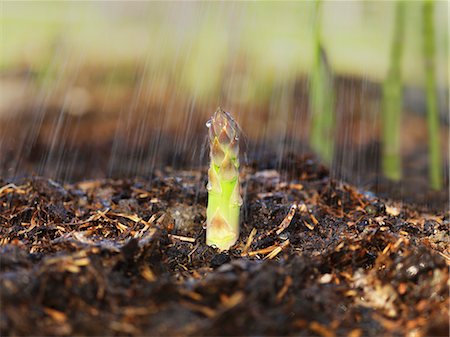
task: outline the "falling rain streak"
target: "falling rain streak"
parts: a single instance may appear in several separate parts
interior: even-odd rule
[[[14,181],[31,174],[49,177],[64,182],[103,177],[150,177],[160,168],[187,169],[207,167],[204,121],[219,105],[232,112],[244,130],[246,164],[268,169],[293,166],[292,156],[310,156],[313,152],[328,166],[332,177],[352,182],[361,188],[403,199],[423,188],[445,189],[448,183],[448,80],[444,75],[448,70],[448,51],[441,42],[448,38],[448,19],[441,2],[410,3],[406,6],[373,2],[352,3],[315,1],[295,3],[182,2],[88,3],[29,4],[12,2],[2,4],[3,25],[15,34],[3,34],[0,116],[0,172],[3,179]],[[40,19],[32,24],[30,18],[38,14]],[[418,17],[422,23],[416,27],[412,25]]]
[[[439,336],[448,334],[449,301],[449,54],[448,4],[443,1],[206,1],[91,1],[7,1],[0,1],[0,335],[83,336],[87,335],[168,336],[273,336]]]

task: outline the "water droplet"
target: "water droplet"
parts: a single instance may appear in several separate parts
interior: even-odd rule
[[[206,127],[209,128],[210,128],[212,124],[211,120],[208,120],[206,123]]]
[[[281,240],[287,240],[289,238],[289,234],[285,232],[284,232],[280,234],[279,237]]]

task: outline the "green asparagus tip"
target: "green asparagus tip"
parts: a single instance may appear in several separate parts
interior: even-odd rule
[[[229,113],[219,107],[207,123],[210,145],[210,167],[208,171],[208,198],[207,217],[206,240],[207,244],[223,250],[229,249],[237,241],[239,234],[239,216],[242,200],[240,192],[239,175],[239,136],[240,130],[238,125]]]

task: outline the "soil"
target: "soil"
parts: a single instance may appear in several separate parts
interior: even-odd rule
[[[179,171],[170,169],[158,170],[148,179],[101,179],[62,184],[40,177],[23,178],[12,183],[0,180],[0,286],[1,303],[0,332],[2,336],[27,335],[241,335],[374,336],[388,335],[447,336],[449,329],[449,211],[422,213],[412,206],[381,199],[370,193],[363,193],[352,186],[332,180],[328,171],[313,158],[290,156],[288,165],[261,171],[256,164],[244,168],[241,173],[244,195],[240,240],[229,251],[221,252],[205,244],[206,169]]]

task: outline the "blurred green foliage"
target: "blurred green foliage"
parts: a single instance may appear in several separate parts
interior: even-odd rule
[[[158,75],[160,79],[170,76],[178,79],[180,88],[197,97],[207,97],[218,94],[228,85],[239,89],[234,91],[242,101],[269,99],[267,95],[274,84],[294,81],[301,75],[309,74],[314,65],[314,2],[43,2],[17,2],[10,1],[2,3],[1,24],[1,46],[0,71],[26,67],[39,74],[46,73],[53,64],[66,62],[68,67],[90,66],[119,71],[137,64],[144,65],[142,71],[150,77]],[[348,2],[323,2],[322,36],[331,67],[338,74],[354,75],[380,81],[386,77],[389,62],[389,43],[391,39],[395,3],[374,1]],[[404,81],[421,85],[424,81],[424,72],[417,64],[421,62],[420,20],[421,16],[421,2],[410,1],[405,16],[405,56],[402,63]],[[447,53],[444,47],[448,46],[447,13],[445,2],[437,2],[435,15],[437,37],[436,68],[447,67]],[[446,73],[438,75],[438,83],[446,83]]]

